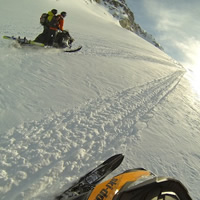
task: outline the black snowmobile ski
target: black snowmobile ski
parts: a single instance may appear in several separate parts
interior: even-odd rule
[[[124,155],[120,154],[117,154],[109,158],[101,164],[85,175],[79,179],[76,183],[66,190],[60,195],[55,198],[57,200],[63,200],[78,196],[83,193],[85,193],[91,190],[101,181],[109,174],[113,171],[120,165],[124,158]]]
[[[78,46],[77,48],[73,48],[73,47],[68,49],[64,49],[64,52],[68,52],[68,53],[72,52],[76,52],[82,49],[82,46]]]

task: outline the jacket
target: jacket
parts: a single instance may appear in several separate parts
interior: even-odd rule
[[[58,29],[62,31],[63,31],[64,25],[64,19],[62,15],[58,15],[57,17],[58,21]]]
[[[55,15],[50,11],[48,13],[48,18],[47,18],[49,29],[57,31],[55,30],[58,30],[58,25],[57,16]]]

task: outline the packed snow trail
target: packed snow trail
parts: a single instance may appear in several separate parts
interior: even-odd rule
[[[40,121],[33,121],[29,123],[25,123],[11,130],[3,136],[0,142],[0,152],[1,160],[0,171],[1,183],[0,190],[2,199],[30,199],[49,190],[54,193],[60,189],[54,186],[61,187],[74,179],[67,174],[73,174],[77,176],[82,175],[81,173],[88,171],[88,167],[93,167],[97,163],[93,160],[98,151],[98,161],[106,159],[100,155],[112,155],[117,152],[121,152],[121,149],[131,148],[125,145],[131,137],[136,142],[143,128],[147,127],[148,117],[152,109],[170,93],[176,86],[179,82],[184,72],[182,71],[176,71],[169,75],[137,87],[129,88],[106,97],[104,96],[89,101],[77,108],[68,111],[64,113],[60,113],[49,116]]]

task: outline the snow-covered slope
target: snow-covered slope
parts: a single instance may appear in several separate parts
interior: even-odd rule
[[[57,194],[86,172],[115,153],[121,153],[125,154],[125,160],[115,174],[134,167],[144,167],[159,175],[172,176],[180,180],[186,185],[194,199],[198,199],[200,194],[198,186],[199,180],[199,172],[200,138],[199,134],[200,104],[191,89],[187,79],[183,78],[185,72],[182,67],[174,63],[172,59],[161,51],[135,34],[120,27],[117,21],[102,6],[82,0],[54,1],[47,0],[39,1],[22,0],[18,2],[11,0],[7,0],[0,9],[1,15],[5,16],[8,11],[13,14],[8,16],[6,21],[1,18],[1,35],[21,35],[33,39],[42,29],[38,23],[40,14],[55,7],[60,11],[66,10],[68,14],[65,22],[65,26],[76,40],[76,44],[82,44],[83,48],[80,52],[73,54],[66,54],[57,49],[18,48],[14,47],[12,42],[0,39],[0,158],[0,196],[2,200],[23,199],[52,199]]]

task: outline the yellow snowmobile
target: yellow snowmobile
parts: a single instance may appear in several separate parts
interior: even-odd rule
[[[187,190],[180,181],[171,178],[165,177],[157,177],[153,174],[145,169],[132,169],[116,176],[96,186],[87,198],[81,200],[191,200]]]
[[[66,190],[60,195],[56,197],[56,200],[190,200],[192,199],[189,194],[187,190],[181,182],[173,178],[165,177],[159,177],[155,175],[151,172],[145,169],[141,168],[137,168],[126,171],[107,180],[107,181],[101,183],[99,182],[120,165],[124,157],[121,153],[113,156],[108,159],[91,171],[79,179],[79,181],[72,186]]]

